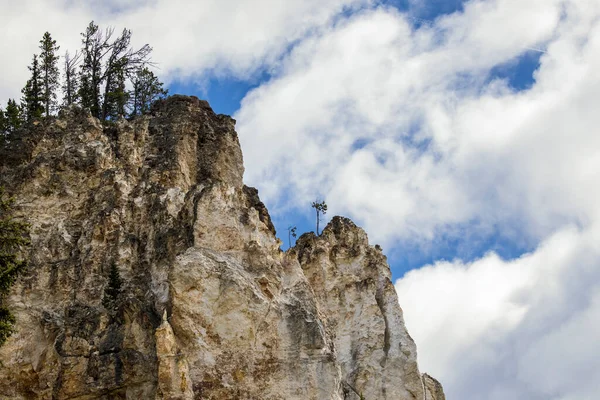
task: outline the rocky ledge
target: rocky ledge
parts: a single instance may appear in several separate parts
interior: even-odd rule
[[[377,247],[369,246],[366,233],[347,219],[335,216],[320,236],[302,234],[295,247],[283,253],[267,210],[255,189],[243,185],[243,161],[233,118],[215,114],[207,103],[194,97],[173,96],[156,104],[150,114],[130,122],[122,120],[104,126],[83,109],[70,108],[55,119],[22,129],[0,152],[0,184],[16,197],[17,213],[31,224],[30,266],[6,299],[17,318],[17,331],[0,350],[0,399],[348,399],[441,400],[445,397],[438,382],[418,370],[415,345],[406,329],[385,257]]]

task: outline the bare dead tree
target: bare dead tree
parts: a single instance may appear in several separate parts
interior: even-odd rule
[[[114,106],[115,98],[122,94],[118,92],[123,90],[123,85],[120,81],[127,77],[131,77],[144,66],[151,64],[149,58],[152,48],[147,44],[136,50],[130,47],[131,37],[132,35],[130,30],[124,29],[121,35],[114,40],[109,46],[107,53],[108,57],[102,78],[105,82],[105,89],[102,113],[102,119],[106,119],[110,111],[110,108]]]
[[[76,101],[78,94],[77,95],[79,83],[78,77],[76,70],[79,64],[81,57],[81,53],[77,50],[72,58],[69,52],[70,51],[66,51],[64,58],[64,62],[63,71],[65,78],[62,89],[63,89],[64,98],[63,99],[63,105],[70,105]]]

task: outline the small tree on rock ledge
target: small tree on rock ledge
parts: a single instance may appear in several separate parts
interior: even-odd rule
[[[105,308],[111,312],[115,311],[117,307],[117,303],[121,293],[122,289],[122,280],[118,268],[114,262],[111,265],[109,272],[108,282],[105,288],[102,303]]]
[[[324,200],[320,202],[317,201],[313,202],[311,206],[311,207],[315,209],[316,213],[316,232],[318,236],[319,234],[319,226],[320,218],[321,214],[326,214],[327,208],[327,206]]]

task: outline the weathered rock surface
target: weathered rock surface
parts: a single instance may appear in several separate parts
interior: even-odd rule
[[[369,246],[366,234],[347,219],[336,216],[319,237],[305,233],[291,251],[282,252],[268,213],[256,190],[243,185],[243,160],[232,118],[214,114],[207,103],[192,97],[174,96],[155,105],[151,115],[105,127],[84,111],[72,107],[56,120],[29,128],[0,152],[0,183],[17,198],[18,213],[31,224],[30,267],[11,292],[8,303],[17,316],[17,331],[0,350],[0,398],[5,399],[360,399],[444,400],[440,383],[417,369],[415,344],[406,331],[386,260],[380,250]],[[123,283],[119,296],[106,302],[110,266],[116,265]]]

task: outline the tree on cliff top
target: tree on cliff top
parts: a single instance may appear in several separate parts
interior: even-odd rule
[[[42,87],[42,99],[45,111],[45,116],[48,117],[53,110],[57,107],[57,90],[59,86],[59,79],[60,77],[58,65],[59,56],[56,54],[60,47],[56,45],[56,40],[53,40],[49,32],[46,32],[40,42],[40,47],[41,51],[40,56],[40,64]]]
[[[0,148],[5,140],[5,136],[7,132],[8,128],[8,119],[5,114],[4,110],[0,107]]]
[[[96,24],[92,20],[82,35],[82,42],[83,46],[82,53],[83,59],[80,74],[79,96],[82,106],[90,109],[92,115],[99,117],[101,112],[100,97],[101,89],[100,87],[103,80],[102,64],[102,60],[108,51],[110,38],[113,32],[107,29],[106,33],[102,32]]]
[[[22,107],[19,106],[14,99],[9,99],[5,110],[0,109],[0,147],[4,146],[5,143],[10,140],[10,137],[13,132],[21,126],[23,116],[22,115]]]
[[[125,113],[124,108],[128,101],[129,94],[125,89],[125,82],[127,78],[132,78],[136,72],[151,63],[149,59],[152,49],[147,43],[135,51],[131,46],[132,32],[125,28],[120,35],[113,39],[114,29],[108,28],[102,31],[92,20],[82,35],[82,41],[83,47],[81,53],[83,57],[80,69],[79,86],[78,92],[82,106],[90,108],[92,115],[103,120],[117,118]]]
[[[23,108],[17,104],[14,99],[8,99],[7,106],[5,112],[5,121],[6,125],[5,128],[5,132],[9,134],[12,133],[21,126],[23,118]]]
[[[313,202],[311,206],[311,207],[315,209],[316,213],[316,232],[318,236],[319,234],[319,224],[321,215],[322,215],[326,214],[327,210],[327,206],[324,200],[320,202],[318,200],[314,202]]]
[[[79,79],[76,70],[79,65],[81,54],[77,50],[73,56],[70,55],[69,51],[65,51],[63,68],[64,80],[62,85],[63,97],[62,106],[70,106],[78,100],[78,95]]]
[[[18,276],[28,263],[19,256],[20,249],[30,243],[26,237],[28,230],[28,225],[22,222],[15,221],[12,215],[12,207],[14,199],[5,197],[3,188],[0,188],[0,347],[14,331],[15,318],[5,305],[5,299]]]
[[[150,69],[144,67],[144,68],[138,70],[132,79],[133,83],[133,89],[131,99],[131,116],[141,115],[148,112],[153,102],[167,96],[169,90],[163,89],[163,85]]]
[[[31,76],[22,90],[23,96],[21,102],[25,117],[28,122],[41,117],[44,111],[44,105],[43,101],[44,97],[43,86],[44,84],[37,55],[33,55],[32,65],[27,68],[31,71]]]
[[[109,46],[109,51],[105,69],[102,78],[105,82],[105,90],[101,118],[105,119],[116,116],[111,114],[111,112],[119,111],[120,116],[124,116],[124,108],[127,101],[128,94],[125,90],[125,81],[127,77],[132,77],[136,72],[150,63],[149,59],[152,48],[147,44],[136,50],[130,46],[132,34],[129,29],[123,29],[122,33]]]
[[[0,118],[0,133],[10,132],[23,122],[31,122],[44,116],[48,117],[58,110],[57,92],[61,89],[63,96],[60,106],[79,105],[90,110],[93,116],[105,121],[113,121],[122,117],[139,115],[147,112],[153,102],[167,95],[167,90],[163,88],[163,83],[146,67],[155,65],[150,59],[152,49],[147,43],[136,49],[131,45],[132,33],[129,29],[124,29],[118,36],[112,27],[102,29],[92,20],[82,34],[82,49],[75,52],[73,56],[67,51],[64,56],[64,62],[60,69],[58,63],[60,59],[58,53],[59,47],[48,31],[44,34],[39,46],[41,53],[34,56],[29,68],[30,76],[22,90],[18,124],[12,119],[7,129],[8,108]],[[64,76],[61,81],[61,68]]]

